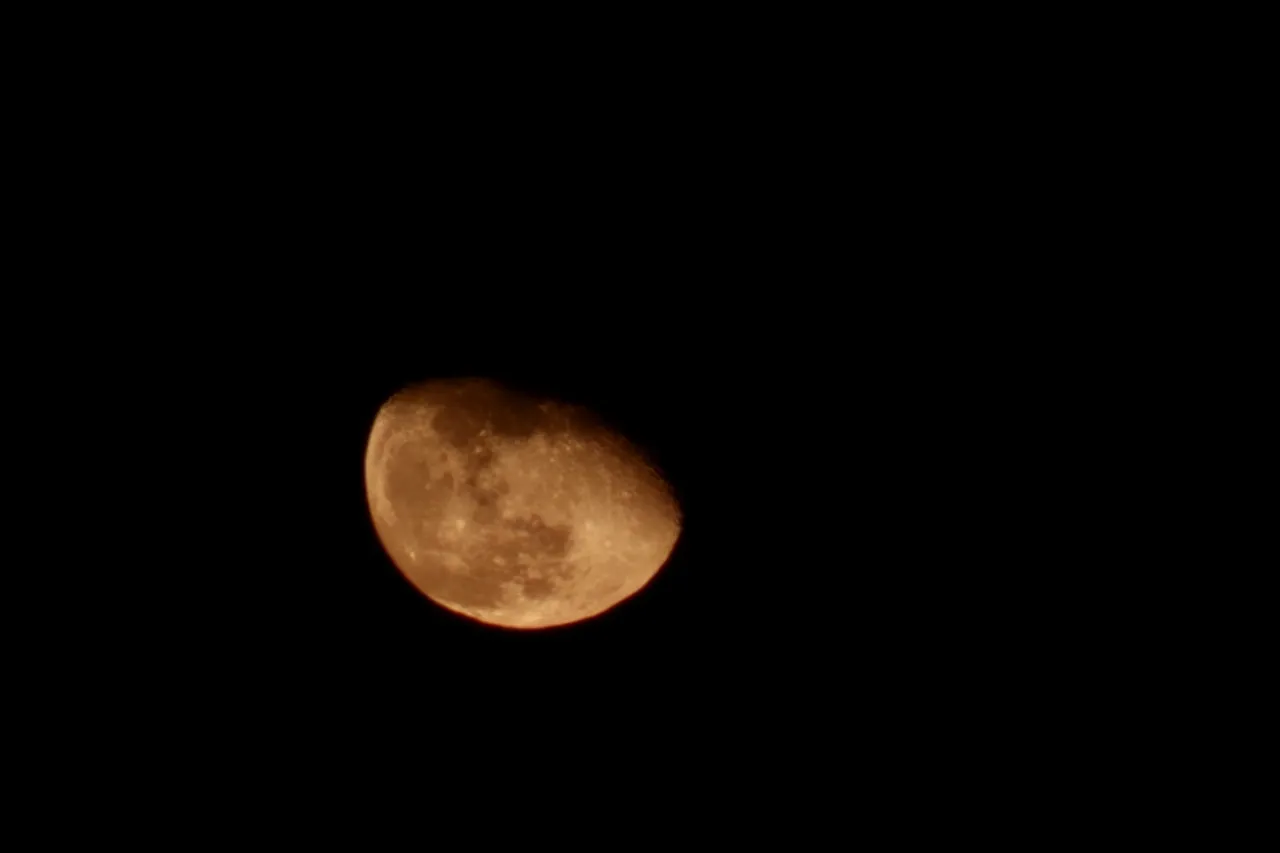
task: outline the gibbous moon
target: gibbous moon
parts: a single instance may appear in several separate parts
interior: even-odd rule
[[[666,562],[680,534],[680,511],[668,485],[627,440],[603,427],[584,410],[548,400],[536,400],[489,380],[471,379],[424,383],[399,391],[382,405],[373,423],[365,458],[366,492],[376,532],[396,566],[423,594],[446,608],[487,623],[518,628],[540,628],[576,622],[609,609],[644,587]]]

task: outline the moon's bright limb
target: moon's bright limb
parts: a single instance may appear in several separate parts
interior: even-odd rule
[[[582,410],[549,401],[536,401],[485,379],[423,383],[395,394],[378,410],[366,450],[365,482],[375,530],[396,566],[425,595],[447,608],[488,623],[521,628],[539,628],[575,622],[603,612],[642,589],[666,562],[680,533],[680,511],[668,486],[627,441],[599,425]]]

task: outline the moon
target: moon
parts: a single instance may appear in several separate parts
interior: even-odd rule
[[[576,622],[608,610],[642,589],[665,564],[681,532],[681,513],[670,486],[635,446],[580,407],[533,397],[488,379],[427,381],[398,391],[380,407],[372,425],[365,456],[365,487],[376,534],[399,571],[427,597],[450,610],[485,623],[531,630]]]

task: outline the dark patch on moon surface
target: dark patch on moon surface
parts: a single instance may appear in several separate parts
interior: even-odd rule
[[[435,414],[430,425],[442,439],[457,449],[468,450],[479,437],[485,426],[485,421],[482,415],[468,407],[452,406],[441,409]]]
[[[540,578],[527,578],[522,583],[522,592],[526,598],[535,599],[544,599],[554,593],[557,587],[548,580]]]
[[[495,434],[505,437],[516,439],[527,439],[537,432],[554,432],[553,423],[548,413],[542,409],[538,403],[521,395],[515,395],[504,405],[497,406],[491,412],[491,423]]]
[[[432,397],[440,397],[444,405],[433,417],[432,426],[443,439],[458,449],[471,450],[482,437],[481,433],[487,431],[496,436],[512,439],[527,439],[537,432],[552,431],[552,419],[539,403],[523,394],[490,382],[469,382],[435,392]]]
[[[438,569],[425,578],[424,589],[437,598],[464,608],[492,609],[502,605],[503,590],[484,576]]]
[[[515,533],[516,541],[527,551],[533,551],[543,556],[562,557],[568,552],[572,529],[566,525],[547,526],[540,517],[535,513],[531,517],[509,519],[503,524]]]
[[[397,509],[397,524],[411,518],[415,521],[432,516],[431,507],[442,506],[454,491],[455,480],[447,470],[436,476],[440,469],[430,461],[428,453],[418,446],[407,444],[396,450],[387,469],[385,485],[387,497]]]
[[[477,506],[472,515],[473,520],[479,524],[484,525],[489,525],[499,521],[499,510],[490,502],[488,503],[478,500]]]
[[[485,546],[469,552],[466,567],[455,569],[435,559],[426,559],[426,565],[413,573],[432,596],[464,608],[491,609],[503,606],[504,584],[517,584],[526,598],[541,599],[553,595],[563,582],[572,579],[572,568],[564,560],[571,544],[571,528],[566,525],[546,525],[537,514],[530,517],[502,520],[484,528]],[[431,529],[423,538],[433,547],[452,550],[448,545],[442,546],[436,529]],[[527,576],[531,563],[536,565],[544,577]]]

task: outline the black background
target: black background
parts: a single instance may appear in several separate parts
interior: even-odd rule
[[[785,299],[739,262],[705,283],[670,258],[671,284],[622,273],[609,285],[598,272],[567,277],[553,264],[523,259],[476,276],[463,253],[445,266],[402,260],[405,285],[347,287],[330,306],[312,292],[270,307],[239,300],[219,304],[218,316],[237,315],[232,331],[184,341],[183,354],[204,360],[196,382],[189,366],[166,392],[161,409],[174,462],[158,491],[177,524],[150,523],[140,543],[162,566],[162,585],[143,591],[148,623],[168,627],[142,636],[147,677],[173,678],[234,722],[227,731],[350,745],[385,739],[392,749],[466,750],[495,730],[539,744],[623,728],[672,750],[694,737],[794,755],[806,738],[850,713],[895,727],[933,719],[941,701],[952,724],[963,718],[965,694],[1004,689],[1022,662],[1009,634],[1036,617],[1034,597],[1021,598],[1022,613],[1006,610],[1018,582],[1003,563],[1014,538],[986,515],[991,475],[970,435],[976,389],[955,398],[942,379],[944,357],[891,304],[828,293]],[[385,398],[408,381],[480,375],[593,408],[650,453],[674,486],[684,512],[684,530],[668,565],[641,594],[582,624],[529,633],[481,625],[428,602],[396,571],[375,535],[365,497],[362,459],[371,422]],[[582,238],[555,251],[581,258],[595,254]]]
[[[252,769],[282,766],[291,778],[368,765],[572,768],[605,764],[640,779],[646,759],[666,768],[795,765],[853,753],[910,775],[915,756],[979,749],[992,729],[1004,736],[1062,699],[1041,679],[1060,650],[1054,619],[1089,580],[1069,573],[1071,542],[1036,492],[1061,480],[1074,448],[1043,436],[1079,415],[1063,393],[1052,346],[1073,253],[1049,243],[1026,198],[1058,193],[1040,162],[995,183],[985,165],[1004,153],[957,130],[956,121],[988,126],[975,108],[948,118],[874,85],[853,101],[832,102],[818,89],[749,87],[732,103],[711,86],[639,108],[609,85],[515,112],[488,98],[407,101],[373,87],[263,87],[215,108],[206,81],[184,76],[159,96],[131,100],[82,80],[74,128],[49,140],[58,178],[33,212],[78,235],[47,252],[48,282],[90,281],[55,312],[61,377],[51,391],[72,409],[61,454],[108,468],[73,498],[107,529],[57,577],[56,613],[39,635],[77,668],[52,673],[92,699],[101,730],[166,744]],[[637,596],[587,623],[531,633],[487,627],[435,607],[399,575],[377,541],[365,501],[362,455],[377,407],[405,382],[480,375],[591,407],[648,450],[675,486],[685,526],[668,566]],[[80,530],[58,530],[53,541],[84,542]],[[67,731],[87,723],[64,703]],[[1077,505],[1065,525],[1093,520]]]
[[[1177,362],[1180,337],[1210,347],[1191,316],[1225,256],[1187,233],[1186,106],[1209,84],[1145,53],[1167,21],[1013,20],[908,11],[900,22],[784,22],[748,12],[611,21],[486,18],[470,26],[329,15],[186,21],[59,13],[14,62],[12,186],[29,185],[5,231],[17,253],[3,318],[7,386],[14,437],[5,462],[34,476],[11,493],[4,600],[12,758],[31,758],[14,788],[49,801],[40,827],[198,835],[275,823],[291,836],[349,821],[362,848],[382,824],[365,805],[409,817],[414,844],[487,839],[504,824],[528,839],[619,838],[693,815],[725,834],[866,838],[878,816],[891,833],[1016,828],[1049,802],[1066,811],[1034,828],[1056,832],[1088,813],[1129,811],[1152,766],[1181,783],[1182,733],[1164,734],[1187,689],[1151,705],[1133,701],[1159,672],[1206,658],[1204,606],[1158,600],[1181,582],[1194,598],[1221,555],[1198,559],[1182,581],[1151,555],[1154,542],[1180,553],[1197,531],[1152,500],[1183,498],[1185,442],[1162,445],[1199,412],[1183,383],[1210,370],[1200,355]],[[361,476],[365,439],[379,404],[403,383],[445,376],[487,376],[594,407],[658,459],[681,498],[686,526],[669,564],[642,593],[594,620],[545,632],[505,632],[435,607],[397,574],[372,532]],[[1214,263],[1191,272],[1197,245]],[[1170,640],[1191,625],[1194,647]]]
[[[830,185],[803,177],[805,156],[779,155],[801,175],[767,185],[731,168],[713,181],[698,159],[676,157],[655,170],[663,182],[637,178],[623,148],[595,175],[572,150],[514,171],[549,178],[539,187],[513,182],[503,164],[460,143],[435,151],[429,182],[362,149],[331,182],[324,157],[230,156],[219,146],[184,149],[174,169],[96,192],[98,240],[76,246],[79,258],[167,287],[103,292],[75,309],[111,341],[77,362],[73,398],[117,440],[113,501],[129,518],[109,531],[129,571],[92,574],[93,593],[67,593],[108,621],[98,653],[112,661],[111,676],[174,705],[215,744],[285,743],[437,752],[474,748],[498,730],[533,748],[597,727],[679,751],[690,739],[721,740],[743,758],[762,748],[800,756],[850,715],[918,744],[963,720],[1033,677],[1045,647],[1030,639],[1056,607],[1045,577],[1023,571],[1041,507],[1020,498],[1050,462],[1037,434],[1054,413],[1032,399],[1053,368],[1025,356],[1050,322],[1031,308],[1012,329],[998,329],[1009,299],[993,290],[940,287],[959,265],[960,229],[929,230],[903,202],[904,154],[866,153],[862,193],[850,211],[821,197]],[[484,376],[591,407],[644,447],[668,475],[684,508],[685,528],[668,566],[636,597],[581,625],[528,633],[483,626],[432,605],[398,574],[376,539],[365,499],[362,454],[377,407],[403,383],[448,376]],[[1057,545],[1032,560],[1058,561]],[[389,162],[413,162],[403,146]]]

